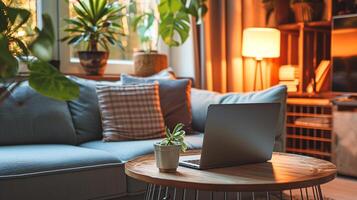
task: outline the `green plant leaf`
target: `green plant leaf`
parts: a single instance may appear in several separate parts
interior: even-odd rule
[[[174,13],[179,11],[179,10],[183,8],[183,6],[184,6],[180,0],[161,0],[159,5],[159,9],[160,15],[166,15],[170,13]]]
[[[28,21],[31,15],[31,12],[25,9],[20,8],[8,7],[7,6],[6,12],[9,20],[11,24],[11,31],[14,32],[15,32],[23,25]]]
[[[181,0],[183,5],[186,5],[185,9],[185,13],[186,11],[188,13],[196,19],[196,23],[199,24],[203,23],[202,22],[202,19],[206,14],[208,10],[206,3],[207,0],[192,0],[190,1],[188,7],[187,4],[187,0]]]
[[[189,15],[185,13],[179,13],[175,16],[174,14],[170,14],[164,17],[159,25],[159,33],[165,43],[171,47],[176,46],[178,46],[184,43],[187,39],[189,35],[190,27],[190,22]],[[179,39],[175,39],[176,34],[178,37],[179,35]]]
[[[1,0],[0,3],[0,33],[1,33],[5,32],[8,28],[8,16],[6,14],[6,6]]]
[[[23,56],[27,56],[25,57],[29,56],[29,52],[28,48],[24,42],[18,38],[12,37],[11,40],[13,40],[17,45],[20,49]]]
[[[18,69],[18,65],[19,65],[17,60],[10,51],[9,48],[9,42],[7,38],[2,34],[0,32],[0,75],[0,79],[4,79],[14,77],[16,74]]]
[[[121,20],[125,15],[121,12],[125,7],[120,5],[117,1],[111,3],[107,0],[79,0],[77,4],[74,5],[74,10],[78,16],[72,19],[66,19],[65,21],[68,25],[65,30],[69,35],[61,39],[63,41],[68,41],[67,43],[71,45],[77,45],[81,43],[85,43],[84,47],[87,46],[89,51],[96,51],[98,44],[105,49],[108,50],[108,44],[118,44],[118,46],[122,48],[122,42],[120,39],[121,36],[125,36],[124,29],[123,25],[121,24]]]
[[[30,45],[30,49],[32,54],[39,59],[44,61],[48,61],[52,59],[53,45],[55,39],[53,26],[52,21],[49,15],[45,14],[42,16],[43,20],[43,26],[42,30],[39,31],[38,36]]]
[[[167,146],[170,145],[181,145],[181,151],[185,152],[187,148],[187,144],[184,141],[185,132],[184,130],[180,130],[184,127],[184,124],[180,123],[178,124],[177,124],[172,132],[166,126],[165,128],[166,134],[166,138],[161,141],[160,144],[163,145]]]
[[[79,94],[79,86],[75,83],[67,78],[51,65],[49,63],[38,60],[29,64],[30,75],[29,79],[29,83],[31,87],[41,94],[48,97],[59,100],[70,100],[78,98]]]

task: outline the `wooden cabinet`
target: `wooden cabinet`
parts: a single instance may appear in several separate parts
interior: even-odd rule
[[[315,157],[331,161],[332,157],[334,136],[332,129],[333,120],[332,105],[329,99],[301,98],[289,98],[288,101],[287,107],[286,146],[286,151],[290,153],[296,153]]]

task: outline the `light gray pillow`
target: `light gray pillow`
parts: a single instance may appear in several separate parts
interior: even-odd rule
[[[191,97],[192,119],[192,126],[195,131],[204,132],[205,124],[207,113],[208,106],[211,104],[227,104],[250,103],[281,103],[280,116],[278,122],[278,128],[276,133],[276,137],[284,136],[285,130],[285,116],[286,106],[287,90],[286,86],[282,85],[278,85],[262,91],[245,93],[232,93],[222,94],[205,90],[193,89],[191,91]]]

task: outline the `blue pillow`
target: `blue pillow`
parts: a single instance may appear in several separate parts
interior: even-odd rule
[[[76,144],[76,136],[72,121],[72,119],[66,102],[59,101],[48,98],[37,93],[28,86],[28,82],[24,82],[12,92],[10,96],[4,101],[0,107],[0,145],[36,144]]]
[[[102,128],[100,115],[99,111],[98,98],[96,92],[96,81],[88,80],[75,77],[69,77],[79,85],[80,89],[80,94],[79,98],[74,100],[68,101],[69,110],[72,116],[73,121],[75,130],[77,134],[77,144],[83,143],[88,141],[101,139],[102,135]]]

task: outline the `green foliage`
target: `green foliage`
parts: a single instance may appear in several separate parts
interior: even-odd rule
[[[180,123],[178,124],[177,124],[172,132],[166,127],[166,138],[159,143],[159,144],[164,146],[175,145],[181,145],[181,151],[185,152],[187,149],[187,145],[184,141],[185,133],[185,131],[181,129],[185,126],[181,123]]]
[[[69,100],[77,98],[79,93],[79,87],[74,82],[70,81],[64,76],[62,74],[58,73],[57,69],[48,63],[40,60],[31,63],[29,67],[32,73],[30,74],[29,81],[30,86],[40,93],[53,98],[61,100]]]
[[[77,16],[73,18],[69,19],[65,19],[65,21],[68,25],[64,31],[68,33],[67,37],[62,38],[62,41],[67,41],[68,44],[76,46],[82,43],[86,43],[88,51],[98,51],[98,44],[107,51],[109,50],[109,45],[117,45],[123,50],[123,46],[120,40],[119,36],[125,36],[124,29],[122,23],[122,18],[126,15],[122,12],[125,6],[121,6],[118,2],[111,3],[107,0],[80,0],[73,4],[74,10]]]
[[[134,29],[134,31],[138,33],[139,39],[141,44],[144,51],[149,52],[152,50],[152,45],[153,39],[151,34],[150,31],[152,28],[154,24],[155,20],[155,15],[153,9],[152,11],[143,13],[142,15],[135,16],[133,20],[132,25]]]
[[[159,15],[159,19],[156,19],[153,11],[140,14],[136,17],[133,24],[134,28],[137,32],[142,41],[146,42],[148,40],[148,36],[147,32],[154,25],[154,21],[158,22],[159,30],[159,34],[162,39],[168,46],[173,47],[182,45],[186,41],[189,36],[190,28],[190,17],[194,17],[198,25],[201,23],[203,18],[207,12],[206,0],[161,0],[157,8]]]
[[[19,64],[19,60],[20,60],[29,66],[30,76],[30,86],[42,95],[61,100],[67,100],[75,98],[79,96],[79,90],[78,86],[68,79],[51,65],[47,61],[51,60],[54,40],[54,34],[52,22],[48,15],[43,15],[43,27],[40,31],[37,27],[34,35],[28,34],[24,36],[20,36],[17,34],[20,29],[27,25],[28,21],[30,18],[31,14],[28,10],[9,6],[0,1],[0,82],[6,82],[17,76]],[[26,43],[25,37],[32,40]]]

